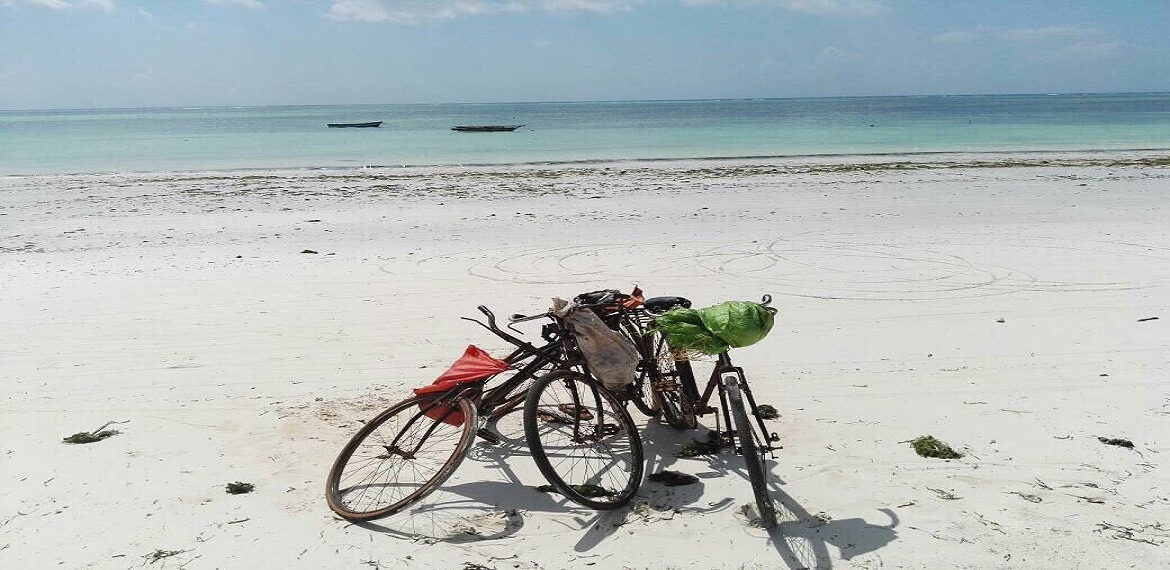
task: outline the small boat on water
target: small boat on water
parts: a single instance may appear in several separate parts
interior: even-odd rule
[[[371,128],[380,127],[383,123],[383,121],[376,121],[374,122],[352,123],[327,123],[327,126],[331,128]]]
[[[464,125],[451,127],[451,130],[459,132],[512,132],[522,127],[524,125]]]

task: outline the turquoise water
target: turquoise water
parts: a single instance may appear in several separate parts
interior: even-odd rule
[[[619,102],[305,106],[0,112],[0,174],[149,170],[478,164],[557,161],[970,151],[1170,149],[1170,93],[1146,94],[1018,95]],[[526,126],[514,133],[455,133],[448,128],[457,124],[518,124]],[[325,122],[387,121],[380,129],[329,129]]]

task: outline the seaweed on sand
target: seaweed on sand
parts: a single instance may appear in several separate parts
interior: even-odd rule
[[[963,457],[963,455],[953,450],[950,446],[930,435],[927,435],[916,438],[910,442],[916,453],[923,457],[928,457],[944,459],[957,459]]]
[[[650,475],[649,479],[654,482],[660,483],[666,486],[671,487],[689,485],[699,483],[699,478],[693,475],[678,472],[669,470],[664,470]]]
[[[708,439],[704,441],[693,439],[689,442],[682,445],[676,455],[682,458],[691,458],[706,455],[710,455],[718,453],[726,444],[717,432],[711,431],[708,434]]]
[[[254,485],[250,483],[242,482],[237,481],[226,485],[226,492],[229,494],[243,494],[252,492],[254,489]]]
[[[76,444],[85,444],[97,442],[122,433],[114,429],[105,429],[110,425],[115,422],[111,421],[96,429],[88,432],[84,431],[73,434],[62,439],[63,443]]]
[[[1134,448],[1133,442],[1129,440],[1121,438],[1116,438],[1098,437],[1098,440],[1102,443],[1131,449]]]
[[[617,493],[615,492],[593,484],[569,485],[569,487],[577,493],[585,497],[592,498],[613,496]],[[547,493],[559,493],[559,489],[552,485],[547,484],[536,487],[536,491]]]
[[[146,559],[148,563],[153,564],[161,560],[181,554],[186,551],[178,550],[169,551],[167,550],[157,549],[157,550],[148,554],[143,556]]]
[[[766,404],[757,405],[757,414],[761,419],[768,420],[777,419],[780,415],[777,409],[773,406]]]

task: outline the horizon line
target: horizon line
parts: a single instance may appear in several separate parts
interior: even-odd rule
[[[301,103],[236,105],[232,104],[215,104],[197,105],[193,104],[128,107],[63,107],[27,108],[1,108],[0,113],[51,111],[57,112],[74,111],[124,111],[143,110],[277,108],[282,107],[320,107],[410,105],[498,105],[521,104],[577,104],[600,103],[639,103],[731,101],[753,101],[831,99],[923,98],[933,97],[1042,96],[1104,95],[1149,95],[1170,94],[1170,91],[1086,91],[1082,92],[981,93],[956,93],[877,95],[786,96],[766,97],[741,97],[638,99],[622,99],[519,101],[432,101],[364,103]]]

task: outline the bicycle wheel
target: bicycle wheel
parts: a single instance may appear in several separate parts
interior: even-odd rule
[[[673,428],[681,430],[697,428],[697,419],[692,408],[693,399],[686,393],[684,377],[693,379],[689,361],[677,360],[667,343],[664,335],[656,331],[651,338],[656,369],[653,391],[654,404],[661,412],[662,421]]]
[[[477,421],[477,409],[465,398],[460,398],[454,405],[435,404],[435,396],[421,396],[402,401],[378,415],[359,430],[341,451],[328,474],[326,496],[330,508],[342,517],[353,520],[370,520],[388,516],[427,496],[448,479],[465,456],[474,438]]]
[[[725,379],[723,384],[728,404],[731,410],[735,425],[734,428],[739,441],[740,451],[745,460],[747,473],[752,486],[762,525],[766,530],[776,526],[777,522],[775,507],[767,488],[766,479],[767,472],[764,465],[763,454],[756,438],[756,433],[749,422],[743,399],[737,379]]]
[[[590,377],[573,371],[559,370],[538,379],[529,390],[524,411],[524,420],[526,439],[538,467],[547,480],[563,495],[574,502],[598,510],[614,509],[628,503],[633,497],[641,483],[644,465],[642,445],[636,425],[622,403]]]
[[[645,360],[639,364],[638,376],[634,384],[631,388],[631,397],[630,399],[637,409],[645,415],[652,418],[659,417],[662,412],[655,399],[652,376],[649,366],[655,365],[648,363]]]

